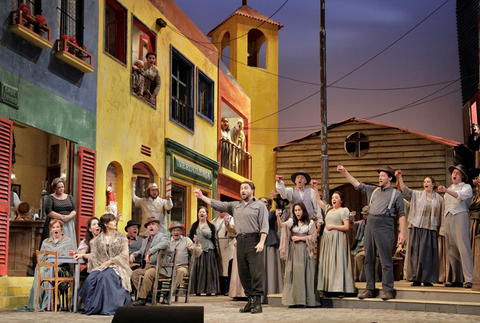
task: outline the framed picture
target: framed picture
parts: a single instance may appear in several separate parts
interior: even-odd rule
[[[53,144],[55,145],[51,145],[50,154],[50,164],[58,164],[59,162],[59,144]]]
[[[21,198],[21,185],[15,184],[11,184],[11,190],[17,194],[19,199]]]

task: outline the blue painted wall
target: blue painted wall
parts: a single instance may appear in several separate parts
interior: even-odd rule
[[[97,97],[98,14],[98,0],[84,0],[84,43],[88,46],[88,51],[93,57],[93,65],[96,72],[84,74],[54,57],[54,48],[43,50],[29,43],[9,30],[9,13],[18,7],[18,0],[3,0],[0,6],[0,20],[1,24],[0,35],[0,69],[24,81],[32,84],[96,115]],[[52,30],[52,42],[61,37],[59,15],[57,7],[57,1],[50,0],[42,2],[42,14],[47,20],[47,24]],[[29,94],[20,92],[20,96]],[[0,81],[4,78],[0,73]],[[18,84],[8,84],[14,86]]]

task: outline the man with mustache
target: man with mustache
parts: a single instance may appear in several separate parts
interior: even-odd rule
[[[452,185],[447,189],[441,184],[438,188],[438,192],[444,193],[444,230],[447,250],[452,270],[452,280],[449,284],[445,284],[445,287],[459,287],[472,288],[473,276],[473,259],[469,236],[470,221],[469,218],[469,207],[473,193],[470,185],[465,183],[468,179],[466,166],[460,165],[448,167],[451,173]],[[462,284],[462,268],[463,270],[463,276],[466,284]]]
[[[253,314],[262,312],[261,302],[261,298],[263,294],[263,273],[264,269],[263,258],[263,251],[267,234],[269,230],[268,211],[264,203],[254,198],[255,186],[253,182],[249,181],[243,181],[240,186],[241,201],[227,202],[223,202],[208,198],[203,195],[200,189],[194,189],[195,196],[203,201],[209,206],[220,212],[226,212],[232,215],[235,222],[235,229],[237,233],[237,258],[240,280],[248,298],[248,302],[246,306],[239,311],[243,313],[249,312]]]
[[[130,254],[130,261],[132,264],[135,260],[136,256],[140,255],[145,264],[144,268],[138,268],[132,272],[131,279],[135,287],[138,292],[137,299],[132,305],[135,306],[144,306],[146,303],[146,298],[148,294],[152,289],[156,272],[156,264],[159,253],[160,250],[164,250],[168,248],[169,244],[167,235],[159,231],[159,227],[160,221],[153,217],[149,217],[144,225],[148,233],[148,238],[144,239],[140,250]],[[140,276],[143,276],[143,281],[140,289],[138,288]]]
[[[397,247],[401,246],[404,242],[405,238],[405,219],[404,202],[401,193],[392,186],[392,182],[395,181],[394,170],[387,166],[377,170],[379,174],[379,187],[372,185],[368,185],[360,182],[351,175],[344,166],[338,165],[337,170],[345,176],[355,189],[366,195],[369,202],[369,209],[368,224],[365,228],[364,238],[365,258],[364,267],[366,282],[366,290],[357,297],[361,299],[374,297],[373,292],[375,289],[375,269],[376,251],[378,251],[382,267],[382,290],[380,293],[381,300],[388,300],[394,298],[394,291],[393,287],[394,283],[392,251],[394,244],[395,237],[394,226],[394,218],[398,217],[399,226],[400,230],[397,241]]]

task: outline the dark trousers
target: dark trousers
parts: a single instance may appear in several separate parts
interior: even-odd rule
[[[263,273],[264,269],[263,258],[263,251],[258,253],[256,251],[255,246],[260,242],[260,234],[256,235],[250,235],[244,236],[240,233],[237,237],[237,261],[240,280],[243,288],[247,296],[262,296],[264,292],[263,289]]]
[[[368,219],[368,223],[365,228],[365,238],[364,242],[365,250],[365,259],[364,266],[366,281],[366,288],[370,290],[375,290],[375,265],[376,253],[378,253],[382,267],[382,290],[393,293],[394,278],[393,267],[392,250],[395,242],[394,223],[394,217],[388,216],[374,216],[370,215]]]

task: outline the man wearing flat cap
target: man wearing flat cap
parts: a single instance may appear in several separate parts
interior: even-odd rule
[[[365,257],[364,267],[366,282],[366,290],[357,297],[361,299],[374,297],[373,291],[375,290],[375,267],[376,253],[378,253],[382,267],[382,290],[379,296],[384,300],[388,300],[394,298],[394,281],[392,251],[395,241],[394,222],[394,218],[398,217],[399,226],[400,230],[397,241],[397,247],[403,244],[405,239],[405,221],[404,202],[401,193],[392,186],[392,182],[395,181],[394,170],[388,166],[382,168],[377,170],[379,177],[379,187],[362,183],[353,177],[343,165],[338,165],[337,170],[344,175],[351,184],[359,191],[366,195],[369,202],[369,208],[368,223],[365,227],[364,239]]]
[[[142,223],[145,223],[146,219],[150,217],[154,217],[159,220],[161,232],[167,234],[167,221],[165,211],[172,210],[173,204],[170,193],[167,192],[166,199],[159,198],[159,188],[156,183],[149,183],[146,192],[147,197],[143,198],[137,197],[135,193],[136,181],[137,177],[135,175],[132,179],[132,196],[133,202],[135,207],[140,207],[142,211]],[[143,228],[141,228],[140,235],[142,237],[146,235],[146,230]]]
[[[471,201],[472,193],[472,189],[470,185],[465,183],[468,179],[466,166],[460,165],[449,167],[452,183],[447,189],[442,185],[438,186],[438,191],[444,193],[444,216],[443,220],[446,245],[452,271],[452,280],[449,284],[445,284],[446,287],[459,287],[472,288],[473,278],[473,260],[469,234],[470,225],[469,214],[469,208]],[[466,281],[463,285],[463,277]]]
[[[127,233],[126,237],[127,236],[129,247],[129,254],[130,254],[137,251],[141,249],[143,240],[142,238],[138,236],[138,234],[140,230],[140,224],[138,223],[134,220],[128,220],[126,227],[125,225],[125,230]],[[135,264],[136,262],[137,264],[141,262],[141,257],[139,254],[136,258]]]
[[[174,223],[169,229],[171,233],[170,243],[169,248],[170,251],[176,251],[175,270],[175,274],[173,290],[174,295],[176,290],[182,281],[184,277],[188,275],[188,269],[189,257],[199,257],[202,252],[202,248],[200,244],[198,244],[198,238],[196,235],[193,242],[189,237],[182,236],[182,231],[185,230],[184,226],[179,223]],[[165,275],[168,273],[162,273]]]
[[[281,175],[276,175],[276,189],[283,199],[288,199],[290,202],[291,214],[293,214],[293,205],[299,202],[303,202],[307,210],[310,219],[314,216],[318,218],[317,223],[323,224],[323,219],[322,212],[318,205],[316,201],[314,189],[306,187],[310,182],[311,178],[309,174],[302,170],[301,170],[291,175],[291,180],[296,186],[292,188],[286,188]]]
[[[137,269],[132,272],[131,279],[135,288],[138,292],[137,296],[137,300],[133,302],[133,306],[144,306],[146,303],[146,298],[148,294],[152,289],[156,272],[156,264],[159,253],[160,250],[164,250],[169,247],[169,243],[167,235],[159,231],[159,220],[154,217],[149,217],[144,225],[148,233],[148,238],[144,239],[140,250],[130,254],[130,262],[133,263],[136,257],[140,255],[144,266]],[[143,280],[140,290],[139,287],[139,281],[141,276],[143,276]]]

